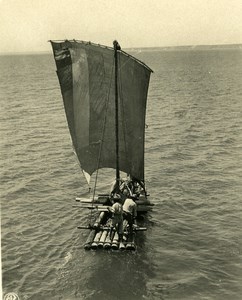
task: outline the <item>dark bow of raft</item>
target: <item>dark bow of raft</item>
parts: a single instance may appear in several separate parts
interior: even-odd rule
[[[144,231],[148,228],[134,225],[131,231],[125,219],[123,222],[123,241],[119,243],[119,237],[116,229],[111,227],[111,217],[110,213],[108,209],[109,195],[103,194],[105,195],[98,195],[94,200],[90,199],[80,198],[76,198],[76,201],[80,203],[72,206],[74,207],[87,208],[91,210],[97,210],[99,213],[93,225],[85,226],[78,226],[77,228],[81,229],[85,229],[90,231],[86,241],[84,245],[84,249],[87,250],[93,249],[94,250],[100,249],[125,250],[136,250],[137,247],[136,242],[136,236],[137,232]],[[140,200],[136,200],[138,217],[146,213],[152,209],[153,204],[145,197],[138,199]],[[84,203],[87,206],[83,206]]]

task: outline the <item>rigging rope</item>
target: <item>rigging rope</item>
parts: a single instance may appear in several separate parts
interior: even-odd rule
[[[108,106],[110,99],[110,93],[112,82],[112,80],[111,81],[110,79],[109,89],[108,87],[106,102],[104,121],[103,120],[102,136],[100,142],[99,154],[98,156],[97,165],[97,169],[96,173],[94,186],[93,190],[92,201],[92,207],[89,219],[90,221],[89,223],[91,224],[93,217],[93,213],[94,199],[96,191],[98,175],[100,163],[101,158],[102,148],[104,137],[105,130],[106,126],[107,116]],[[114,63],[114,57],[113,60],[111,74],[111,79],[112,79],[113,75]]]
[[[121,67],[119,69],[119,75],[120,79],[119,84],[119,92],[121,105],[122,111],[122,119],[123,135],[125,150],[126,159],[129,163],[129,170],[131,165],[130,163],[127,148],[126,135],[127,130],[126,125],[125,119],[124,106],[123,95],[122,90],[123,92],[122,85],[122,78],[121,73],[122,75],[121,68]],[[120,67],[121,65],[120,58],[120,54],[118,57],[119,61],[119,65]]]

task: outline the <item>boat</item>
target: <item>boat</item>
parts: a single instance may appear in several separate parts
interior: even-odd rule
[[[119,44],[115,39],[113,47],[77,40],[65,40],[61,41],[51,41],[54,57],[68,125],[75,153],[88,184],[90,183],[91,176],[96,172],[96,176],[92,198],[77,197],[74,207],[89,208],[91,216],[97,211],[96,217],[86,226],[78,226],[78,228],[90,230],[84,249],[122,249],[132,250],[136,249],[135,237],[137,232],[147,228],[136,225],[132,231],[124,220],[124,239],[121,243],[114,228],[111,234],[110,215],[110,209],[113,203],[111,198],[116,194],[121,194],[123,200],[123,190],[128,191],[128,195],[135,195],[138,215],[145,213],[152,208],[152,204],[149,200],[144,177],[144,153],[146,105],[150,75],[153,71],[144,63],[122,50]],[[110,168],[115,170],[115,179],[111,190],[104,194],[96,194],[96,183],[98,179],[98,170],[103,168]],[[125,179],[120,177],[121,172],[128,175]]]

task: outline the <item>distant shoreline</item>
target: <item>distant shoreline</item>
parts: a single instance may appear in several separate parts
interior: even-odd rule
[[[123,48],[124,51],[137,52],[137,51],[142,52],[164,51],[186,51],[207,50],[242,50],[242,44],[220,44],[218,45],[194,45],[176,46],[156,47],[141,47]],[[33,52],[0,52],[0,56],[22,55],[47,55],[52,54],[52,51],[35,51],[37,52],[31,51]]]
[[[177,51],[175,50],[181,51],[192,50],[190,51],[197,50],[234,50],[239,49],[237,50],[242,50],[242,44],[222,44],[220,45],[196,45],[178,46],[158,47],[150,47],[130,48],[126,48],[126,50],[131,51],[140,51],[138,50],[145,51]]]

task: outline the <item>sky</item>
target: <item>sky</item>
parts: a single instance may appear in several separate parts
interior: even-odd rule
[[[50,40],[77,39],[112,46],[112,40],[117,39],[123,48],[144,47],[159,47],[193,45],[238,44],[242,44],[242,0],[0,0],[0,52],[33,52],[50,51],[50,44],[46,41]]]

